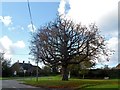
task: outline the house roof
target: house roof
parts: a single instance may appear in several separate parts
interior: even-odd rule
[[[116,69],[120,69],[120,65],[119,63],[116,67]]]
[[[25,70],[27,70],[31,68],[32,68],[33,65],[28,63],[18,63],[20,66],[21,67]]]
[[[11,67],[13,71],[18,71],[23,72],[23,70],[27,70],[27,72],[31,72],[36,69],[37,66],[35,66],[29,63],[21,63],[17,62],[15,63],[11,66]],[[40,70],[41,69],[38,65],[38,69]]]

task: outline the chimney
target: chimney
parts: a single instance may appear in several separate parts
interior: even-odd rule
[[[19,60],[16,62],[19,63]]]
[[[28,64],[30,64],[30,61],[28,61]]]

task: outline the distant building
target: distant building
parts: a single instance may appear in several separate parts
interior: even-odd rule
[[[27,63],[26,64],[24,60],[23,63],[20,63],[19,61],[15,63],[11,66],[11,67],[13,74],[14,75],[23,76],[25,72],[26,77],[27,76],[34,75],[36,75],[36,72],[37,66],[35,66],[31,64],[30,65],[30,61]],[[38,69],[39,73],[41,70],[41,68],[39,66]]]
[[[120,69],[120,65],[119,63],[116,67],[116,69]]]

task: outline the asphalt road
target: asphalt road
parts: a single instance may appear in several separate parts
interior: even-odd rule
[[[29,85],[25,85],[20,82],[16,80],[2,80],[2,90],[73,90],[71,89],[50,89],[46,88],[34,87]],[[1,81],[0,80],[0,82],[1,82]]]
[[[29,85],[25,85],[15,80],[2,80],[2,90],[35,90],[33,89],[38,90],[45,90],[45,89],[31,86]]]

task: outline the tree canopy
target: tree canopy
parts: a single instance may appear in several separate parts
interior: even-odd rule
[[[38,30],[35,34],[34,32],[31,42],[31,46],[30,47],[31,51],[30,54],[34,56],[35,59],[41,61],[45,64],[50,66],[54,66],[58,65],[62,66],[63,73],[63,77],[62,80],[68,80],[68,73],[67,69],[70,64],[79,64],[84,61],[90,61],[94,62],[100,58],[100,55],[108,56],[107,49],[105,45],[105,41],[104,37],[101,36],[103,35],[100,35],[98,27],[94,24],[90,24],[88,27],[84,25],[78,24],[76,24],[71,20],[64,19],[60,17],[56,17],[58,18],[52,22],[48,23],[47,25],[40,28]]]

